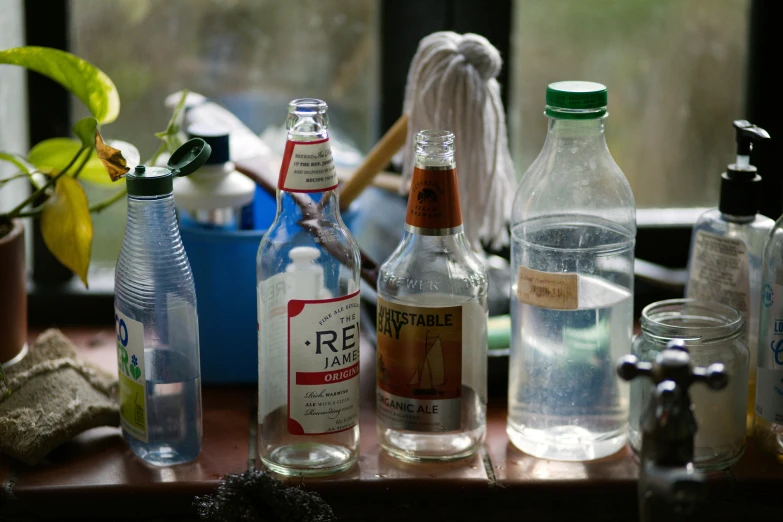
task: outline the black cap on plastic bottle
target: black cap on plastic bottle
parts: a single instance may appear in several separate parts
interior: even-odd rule
[[[211,154],[206,164],[211,165],[228,163],[230,160],[229,133],[223,129],[196,123],[188,127],[187,132],[190,138],[197,138],[201,139],[211,147]]]
[[[747,157],[747,165],[731,164],[727,167],[727,171],[722,174],[719,207],[720,213],[737,216],[752,216],[758,213],[759,207],[759,194],[761,177],[757,172],[756,167],[750,164],[750,157],[754,143],[770,138],[769,134],[763,129],[745,120],[737,120],[732,123],[736,131],[737,155]]]

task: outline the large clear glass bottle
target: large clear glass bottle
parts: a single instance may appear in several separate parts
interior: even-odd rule
[[[755,402],[754,439],[762,449],[775,455],[779,461],[783,464],[783,216],[777,220],[770,234],[764,254],[762,277],[763,284],[760,307],[761,308],[758,350],[758,361]]]
[[[202,416],[198,324],[195,287],[189,263],[179,234],[173,198],[173,177],[192,173],[209,157],[210,149],[202,140],[190,140],[171,155],[168,168],[139,166],[127,174],[128,209],[125,233],[115,272],[115,323],[117,338],[120,414],[123,436],[133,453],[149,464],[161,466],[175,465],[196,459],[200,453],[202,437]]]
[[[328,135],[327,104],[317,99],[298,99],[289,103],[287,123],[288,136],[277,191],[277,215],[261,242],[257,256],[259,369],[258,456],[271,471],[288,475],[324,475],[348,469],[357,460],[359,443],[359,252],[357,244],[340,217],[336,176]]]
[[[487,329],[487,272],[482,262],[472,250],[463,233],[454,155],[454,135],[450,131],[430,131],[417,134],[415,166],[402,241],[380,269],[378,288],[376,389],[377,393],[376,418],[378,438],[382,448],[392,455],[408,461],[449,460],[468,456],[475,452],[484,439],[486,427]]]
[[[633,320],[633,272],[636,225],[634,199],[628,182],[610,154],[603,134],[608,92],[603,85],[590,82],[559,82],[548,85],[546,97],[549,128],[544,148],[521,180],[514,202],[512,224],[512,283],[511,308],[512,325],[507,432],[512,443],[527,453],[541,458],[578,461],[600,458],[621,449],[627,440],[628,388],[615,374],[615,361],[630,350]]]

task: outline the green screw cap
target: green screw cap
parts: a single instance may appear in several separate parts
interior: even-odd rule
[[[553,118],[564,119],[590,119],[603,117],[606,113],[606,108],[608,100],[607,86],[598,83],[582,81],[562,81],[549,84],[546,93],[546,115]]]
[[[195,137],[179,147],[171,156],[168,162],[168,168],[162,167],[148,167],[140,165],[126,174],[126,186],[129,196],[135,196],[150,197],[167,195],[173,193],[173,178],[177,176],[185,176],[194,172],[207,161],[211,153],[211,147],[203,140]]]

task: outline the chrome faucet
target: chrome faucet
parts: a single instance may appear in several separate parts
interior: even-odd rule
[[[728,376],[723,365],[719,363],[712,364],[707,368],[691,366],[689,353],[683,340],[677,339],[668,342],[665,349],[657,355],[654,362],[643,362],[633,355],[624,356],[618,363],[617,372],[622,379],[628,381],[640,376],[649,378],[654,382],[650,397],[641,419],[642,441],[638,492],[640,522],[675,522],[689,520],[700,502],[706,498],[706,485],[701,474],[693,469],[694,449],[694,437],[697,427],[688,390],[693,383],[701,382],[714,390],[720,390],[728,384]]]

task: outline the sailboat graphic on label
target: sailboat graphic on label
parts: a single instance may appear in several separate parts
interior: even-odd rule
[[[435,387],[445,384],[445,367],[442,347],[439,334],[435,336],[434,341],[430,345],[429,334],[428,330],[425,339],[423,355],[412,378],[408,384],[413,390],[414,395],[426,395],[438,393]]]

